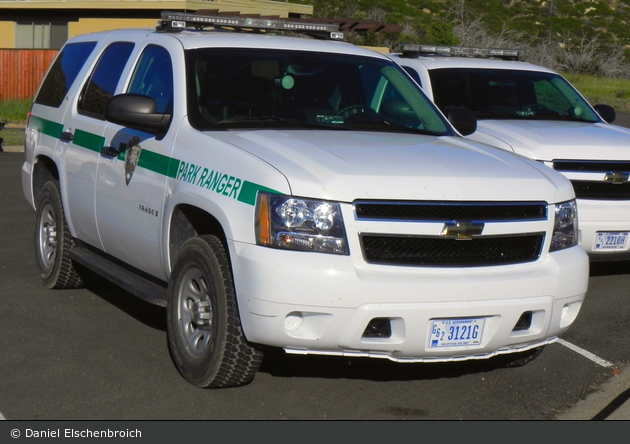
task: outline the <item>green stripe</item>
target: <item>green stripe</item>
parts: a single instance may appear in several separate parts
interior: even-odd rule
[[[52,121],[35,116],[31,115],[29,119],[29,127],[30,127],[48,136],[58,139],[63,131],[63,125]]]
[[[73,141],[72,142],[76,145],[87,149],[96,152],[100,152],[104,145],[105,139],[104,137],[91,133],[78,129],[74,133]]]
[[[138,162],[138,166],[164,176],[175,179],[180,165],[180,160],[175,159],[150,151],[142,149]],[[73,144],[93,151],[100,152],[105,143],[105,138],[101,136],[81,130],[77,129],[74,134]],[[63,125],[46,119],[31,115],[29,122],[30,127],[44,134],[58,139],[63,131]],[[256,197],[258,191],[262,191],[279,194],[279,192],[261,185],[247,181],[243,181],[237,200],[248,205],[255,205]],[[124,160],[125,155],[124,151],[126,144],[121,144],[118,159]]]
[[[280,194],[278,191],[248,181],[244,181],[241,187],[241,189],[237,200],[243,203],[251,205],[255,205],[256,197],[258,191],[262,191],[271,193]]]
[[[175,178],[181,161],[153,152],[142,149],[138,162],[138,166],[171,178]]]

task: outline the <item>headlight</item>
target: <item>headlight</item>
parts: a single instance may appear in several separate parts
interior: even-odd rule
[[[557,251],[577,245],[578,241],[578,223],[577,206],[575,200],[560,203],[555,205],[555,212],[554,229],[551,241],[550,251]]]
[[[340,207],[338,203],[260,192],[257,196],[256,211],[256,239],[258,244],[272,247],[303,251],[309,251],[348,255],[347,242]]]

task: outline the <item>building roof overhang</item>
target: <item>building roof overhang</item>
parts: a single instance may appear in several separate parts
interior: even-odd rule
[[[59,15],[65,11],[67,14],[80,12],[82,16],[94,17],[99,14],[118,17],[127,12],[136,11],[132,14],[136,16],[143,12],[152,14],[166,10],[196,11],[206,9],[218,9],[222,11],[238,11],[242,13],[261,13],[285,17],[289,14],[302,15],[313,15],[313,6],[285,2],[265,0],[218,0],[214,1],[202,0],[189,0],[131,1],[111,0],[112,1],[83,0],[30,0],[12,1],[0,0],[0,10],[10,10],[15,14],[21,15],[21,11],[31,13],[35,10],[55,11]]]

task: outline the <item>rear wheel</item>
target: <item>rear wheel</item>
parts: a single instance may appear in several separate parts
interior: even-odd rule
[[[184,243],[177,256],[169,284],[168,293],[167,320],[169,347],[179,371],[188,381],[199,387],[229,387],[247,384],[253,379],[262,361],[263,353],[247,342],[241,328],[231,269],[224,246],[216,236],[202,236],[192,238]]]
[[[83,280],[69,255],[70,249],[75,245],[70,233],[65,218],[58,181],[49,181],[43,187],[37,203],[35,241],[36,264],[42,281],[45,286],[52,289],[80,288],[83,284]]]

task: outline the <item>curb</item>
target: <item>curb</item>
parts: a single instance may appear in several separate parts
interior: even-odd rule
[[[0,146],[0,152],[24,152],[24,147],[22,146]]]
[[[583,399],[556,418],[556,420],[630,420],[630,366],[626,365],[619,373],[609,378],[600,388]]]

